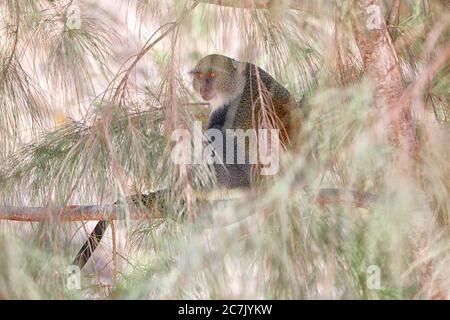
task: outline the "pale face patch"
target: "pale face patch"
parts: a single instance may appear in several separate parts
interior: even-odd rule
[[[222,94],[218,93],[216,93],[216,96],[207,102],[209,103],[212,110],[214,110],[219,107],[223,106],[224,104],[228,103],[227,99],[224,98]]]

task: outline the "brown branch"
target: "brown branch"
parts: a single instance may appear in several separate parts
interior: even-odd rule
[[[24,207],[0,206],[0,220],[20,221],[31,222],[40,222],[55,218],[61,221],[91,221],[114,220],[119,220],[124,218],[123,210],[117,205],[74,205],[65,207]],[[335,189],[320,189],[315,201],[321,206],[336,204],[347,205],[353,206],[359,208],[368,208],[376,202],[377,196],[371,193],[365,192],[358,192]],[[153,209],[151,215],[140,207],[134,206],[129,207],[129,218],[135,220],[152,218],[155,219],[168,217],[166,213]],[[212,200],[205,200],[212,203],[225,200],[223,199],[214,199]],[[231,199],[224,199],[227,201]]]
[[[389,27],[393,26],[397,26],[399,22],[400,2],[400,0],[394,0],[394,3],[393,3],[391,8],[390,9],[388,20],[388,25]]]
[[[119,206],[113,205],[88,205],[84,206],[74,205],[75,206],[59,207],[24,207],[0,206],[0,220],[22,221],[35,222],[41,222],[50,219],[58,218],[62,221],[90,221],[94,220],[98,221],[103,220],[114,220],[123,218],[123,214],[118,214],[120,211]],[[144,211],[136,208],[135,210],[130,210],[130,219],[144,219],[148,217]]]
[[[387,23],[390,34],[393,40],[397,39],[398,31],[397,29],[399,24],[400,10],[400,0],[394,0],[394,2],[391,7],[390,10]]]
[[[378,197],[377,195],[367,192],[361,192],[349,191],[337,189],[321,189],[318,194],[315,200],[318,204],[322,206],[334,204],[340,204],[349,205],[353,206],[357,208],[369,208],[377,201]]]

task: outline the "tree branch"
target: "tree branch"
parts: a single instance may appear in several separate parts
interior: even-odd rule
[[[0,220],[22,221],[33,222],[41,222],[50,219],[58,218],[62,221],[99,221],[101,220],[120,219],[124,216],[117,214],[121,211],[119,205],[88,205],[84,206],[80,205],[73,205],[75,206],[59,207],[24,207],[0,206]],[[130,211],[130,219],[145,219],[149,216],[144,211],[137,208]]]
[[[50,219],[58,219],[61,221],[91,221],[114,220],[124,219],[123,210],[120,205],[109,205],[76,205],[64,207],[24,207],[0,206],[0,220],[20,221],[29,222],[41,222]],[[314,201],[321,206],[336,204],[353,206],[359,208],[368,208],[376,202],[377,196],[368,192],[357,192],[331,188],[327,189],[320,189]],[[168,214],[159,210],[151,210],[151,214],[147,214],[149,210],[145,210],[141,207],[137,206],[129,206],[129,218],[135,220],[154,218],[152,219],[166,218]],[[156,208],[155,203],[144,203],[147,208]],[[211,203],[225,201],[222,199],[215,199],[213,200],[205,200]]]
[[[336,204],[348,205],[353,206],[357,208],[369,208],[378,200],[378,196],[374,194],[367,192],[359,192],[336,189],[329,188],[331,189],[320,189],[318,194],[315,200],[319,205],[323,206],[327,205]]]
[[[398,32],[397,28],[398,29],[400,13],[400,0],[394,0],[394,1],[390,9],[390,10],[387,23],[388,24],[388,28],[392,39],[394,40],[397,38]]]

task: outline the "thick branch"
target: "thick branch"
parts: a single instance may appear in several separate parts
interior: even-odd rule
[[[95,205],[75,206],[59,207],[50,208],[48,207],[22,207],[0,206],[0,220],[39,222],[47,220],[50,218],[57,219],[61,221],[87,221],[118,220],[124,218],[123,210],[117,205]],[[350,205],[359,208],[368,208],[376,202],[377,196],[371,193],[365,192],[355,192],[337,189],[321,189],[315,199],[316,203],[322,206],[334,204]],[[153,218],[162,218],[167,217],[167,213],[156,210],[152,210],[151,216],[142,207],[134,206],[129,206],[129,218],[135,220]],[[211,203],[222,201],[214,199],[208,201]],[[153,207],[154,204],[146,204],[146,206]]]
[[[113,205],[91,205],[81,206],[74,205],[74,206],[48,208],[50,207],[22,207],[0,206],[0,220],[22,221],[35,222],[41,222],[49,219],[50,217],[58,219],[62,221],[82,221],[119,219],[123,217],[123,214],[118,214],[120,211],[119,206]],[[137,209],[133,210],[130,210],[130,219],[143,219],[147,218],[147,214],[142,210]]]

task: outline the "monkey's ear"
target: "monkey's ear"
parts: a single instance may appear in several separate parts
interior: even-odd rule
[[[234,70],[238,73],[242,75],[242,73],[243,75],[245,70],[246,64],[241,62],[240,62],[236,60],[232,60],[232,65]]]
[[[199,72],[198,68],[195,68],[193,69],[187,73],[191,74],[189,75],[194,75]]]

